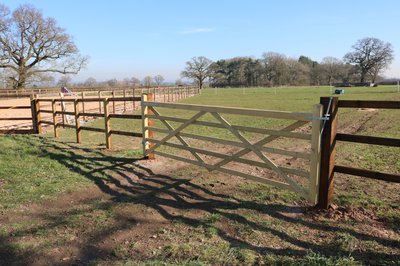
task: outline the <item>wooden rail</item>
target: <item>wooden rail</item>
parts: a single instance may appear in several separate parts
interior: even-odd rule
[[[351,142],[372,145],[378,145],[394,147],[400,147],[400,139],[381,137],[360,135],[337,133],[337,128],[338,112],[339,108],[363,108],[386,109],[400,109],[400,101],[370,101],[340,100],[336,97],[321,97],[321,103],[324,107],[324,111],[330,118],[325,125],[322,136],[322,145],[320,177],[321,178],[319,190],[319,196],[318,207],[327,209],[332,204],[334,187],[334,173],[339,173],[374,179],[392,182],[400,183],[400,175],[396,174],[378,172],[373,170],[361,169],[352,167],[337,165],[335,164],[336,144],[337,141]]]

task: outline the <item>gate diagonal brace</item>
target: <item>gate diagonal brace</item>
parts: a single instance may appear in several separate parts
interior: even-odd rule
[[[149,148],[146,152],[146,154],[148,154],[152,152],[159,147],[165,143],[170,139],[175,136],[181,131],[185,128],[187,127],[195,121],[206,113],[205,111],[200,111],[184,123],[174,130],[169,134],[166,136],[158,143],[152,147]]]
[[[285,131],[289,132],[302,126],[308,123],[309,122],[303,121],[298,121],[282,129],[281,131]],[[280,137],[278,136],[274,136],[270,135],[270,136],[265,137],[262,139],[253,144],[253,145],[262,146],[271,142]],[[239,158],[244,155],[248,154],[251,150],[252,149],[245,148],[230,156],[234,158]],[[227,158],[222,160],[214,165],[216,169],[232,161]]]
[[[184,146],[189,147],[191,146],[177,133],[175,136]],[[160,119],[163,124],[170,130],[173,131],[175,130],[171,124],[166,121],[162,119]],[[191,153],[199,162],[204,163],[204,161],[196,152],[190,151]],[[157,116],[161,116],[159,112],[154,108],[151,106],[150,108],[152,109],[153,113]]]
[[[278,175],[285,179],[297,192],[306,197],[307,197],[307,195],[306,191],[289,177],[281,170],[280,170],[276,164],[275,164],[262,153],[259,149],[259,148],[250,143],[240,132],[231,126],[229,122],[228,122],[222,117],[217,113],[213,112],[210,113],[233,134],[249,149],[252,151],[261,159],[268,165],[272,168],[271,169],[278,173]]]

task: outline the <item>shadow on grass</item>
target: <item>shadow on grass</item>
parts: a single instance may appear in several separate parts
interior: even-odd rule
[[[154,174],[151,170],[138,164],[138,159],[104,155],[101,151],[82,148],[75,144],[61,143],[40,137],[42,156],[47,156],[63,164],[71,170],[87,178],[97,185],[100,190],[111,197],[111,201],[97,205],[96,208],[104,210],[118,203],[125,203],[140,204],[152,209],[169,221],[178,222],[195,227],[201,226],[208,229],[211,225],[203,219],[191,218],[171,210],[179,210],[182,214],[186,210],[195,210],[215,214],[231,222],[241,224],[252,230],[268,233],[292,248],[277,248],[266,246],[257,246],[229,233],[223,229],[217,227],[217,235],[229,243],[231,247],[237,247],[247,249],[265,255],[277,255],[297,257],[306,255],[308,251],[318,252],[326,256],[335,256],[349,253],[340,247],[334,247],[328,244],[299,239],[290,235],[283,229],[279,230],[272,226],[252,221],[234,210],[250,210],[260,214],[266,214],[272,218],[282,220],[290,226],[303,226],[306,230],[323,232],[342,232],[364,241],[374,241],[387,248],[400,248],[400,242],[380,237],[373,236],[365,232],[360,232],[339,226],[331,226],[318,221],[307,221],[298,217],[284,214],[305,212],[306,208],[299,206],[287,206],[279,204],[262,204],[214,192],[194,183],[188,178],[177,178],[165,175]],[[75,260],[84,264],[103,259],[112,260],[111,251],[100,247],[100,243],[119,231],[130,230],[138,221],[134,218],[118,216],[115,223],[90,235],[79,247],[79,251]],[[17,256],[8,238],[0,238],[1,255],[3,262],[22,264],[26,261],[31,261],[39,254],[31,252]],[[68,216],[86,212],[87,210],[78,211],[74,210],[56,214],[48,214],[43,217],[47,222],[43,227],[31,228],[27,231],[17,232],[22,235],[43,229],[49,229],[68,224]],[[395,254],[388,254],[370,250],[366,251],[357,250],[350,253],[355,259],[367,264],[374,264],[380,261],[395,261],[400,258]],[[40,254],[50,258],[51,254]],[[26,141],[31,141],[34,146],[34,138]],[[133,174],[138,180],[132,179]]]

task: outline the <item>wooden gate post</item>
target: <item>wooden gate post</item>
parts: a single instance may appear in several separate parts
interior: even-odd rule
[[[155,159],[155,155],[156,154],[152,153],[147,154],[147,150],[152,146],[155,144],[151,144],[146,140],[149,139],[153,139],[154,137],[154,132],[151,130],[147,129],[147,127],[152,127],[154,122],[153,123],[153,119],[150,119],[145,116],[153,114],[152,110],[147,106],[144,105],[144,102],[150,101],[154,101],[154,97],[153,94],[142,94],[141,103],[142,115],[142,119],[143,149],[143,154],[144,158],[149,159]]]
[[[337,117],[338,107],[338,97],[321,97],[320,102],[323,106],[323,114],[328,114],[330,119],[325,122],[321,137],[321,152],[320,175],[319,194],[317,208],[328,209],[331,204],[332,204],[334,187],[334,160],[336,151],[335,147],[336,143],[336,135],[338,119]]]

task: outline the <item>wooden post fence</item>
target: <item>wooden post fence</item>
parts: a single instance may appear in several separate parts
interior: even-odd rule
[[[329,119],[325,121],[324,126],[322,129],[321,142],[321,153],[320,174],[319,195],[317,207],[324,209],[328,209],[331,204],[333,199],[334,177],[334,160],[336,152],[336,135],[338,119],[337,117],[338,107],[338,97],[321,97],[320,102],[323,106],[323,114],[326,114]]]

